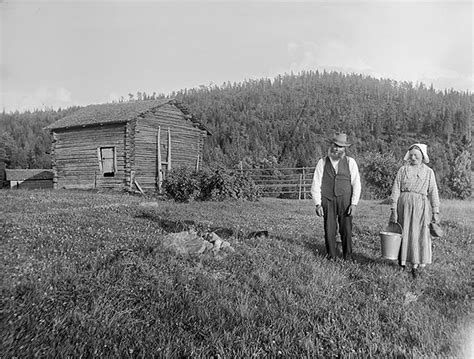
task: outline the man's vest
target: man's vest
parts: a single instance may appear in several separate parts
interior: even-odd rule
[[[352,196],[352,189],[350,173],[349,167],[348,160],[346,156],[339,160],[338,169],[337,175],[335,171],[328,156],[326,156],[322,179],[321,189],[321,193],[322,197],[329,199],[340,196],[347,195]]]

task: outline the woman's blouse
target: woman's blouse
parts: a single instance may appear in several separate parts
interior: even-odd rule
[[[424,164],[415,166],[409,165],[404,165],[399,169],[395,180],[392,189],[391,202],[392,208],[397,208],[397,203],[401,192],[412,192],[421,194],[427,196],[429,200],[434,213],[439,213],[439,206],[440,204],[438,190],[435,177],[434,172],[431,168]]]

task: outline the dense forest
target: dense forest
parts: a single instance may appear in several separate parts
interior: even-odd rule
[[[326,151],[328,138],[336,131],[345,131],[353,144],[350,148],[350,154],[356,157],[369,153],[391,154],[396,158],[402,158],[409,144],[419,142],[428,143],[431,161],[430,166],[434,168],[439,179],[441,191],[447,197],[466,197],[466,191],[470,192],[471,150],[471,134],[474,94],[452,90],[438,91],[426,85],[375,78],[354,74],[312,71],[296,74],[288,74],[271,79],[248,80],[244,82],[182,90],[168,95],[185,103],[196,116],[212,133],[205,146],[204,162],[210,167],[234,168],[241,166],[249,168],[264,167],[290,167],[313,166]],[[41,128],[77,109],[70,108],[65,110],[3,113],[0,118],[0,167],[4,163],[5,168],[48,168],[50,164],[49,153],[50,135]],[[152,97],[143,92],[137,92],[137,97],[129,93],[127,101],[141,101]]]

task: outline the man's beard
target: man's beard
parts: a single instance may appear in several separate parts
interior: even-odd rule
[[[332,149],[329,154],[330,154],[330,157],[334,160],[338,160],[342,158],[344,156],[345,152],[346,151],[339,151],[341,150],[336,151],[332,151]]]

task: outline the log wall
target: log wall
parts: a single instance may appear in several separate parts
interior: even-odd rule
[[[207,132],[195,127],[191,121],[187,120],[182,112],[173,106],[166,105],[151,113],[151,112],[138,119],[136,127],[135,140],[135,147],[134,166],[136,178],[142,188],[150,190],[158,188],[158,164],[157,153],[161,152],[161,160],[164,177],[166,177],[167,168],[176,168],[184,166],[191,168],[195,168],[200,165],[202,158],[203,143]],[[168,163],[168,129],[169,129],[171,140],[171,162],[169,167]],[[160,127],[160,137],[161,151],[157,149],[158,140],[157,142],[158,127]]]
[[[126,182],[126,163],[127,159],[126,152],[126,128],[125,124],[110,125],[62,130],[58,130],[53,132],[52,157],[53,159],[52,164],[55,175],[54,182],[56,188],[78,188],[82,189],[103,188],[123,188]],[[98,147],[115,147],[116,165],[114,177],[104,177],[100,169],[98,154]]]

